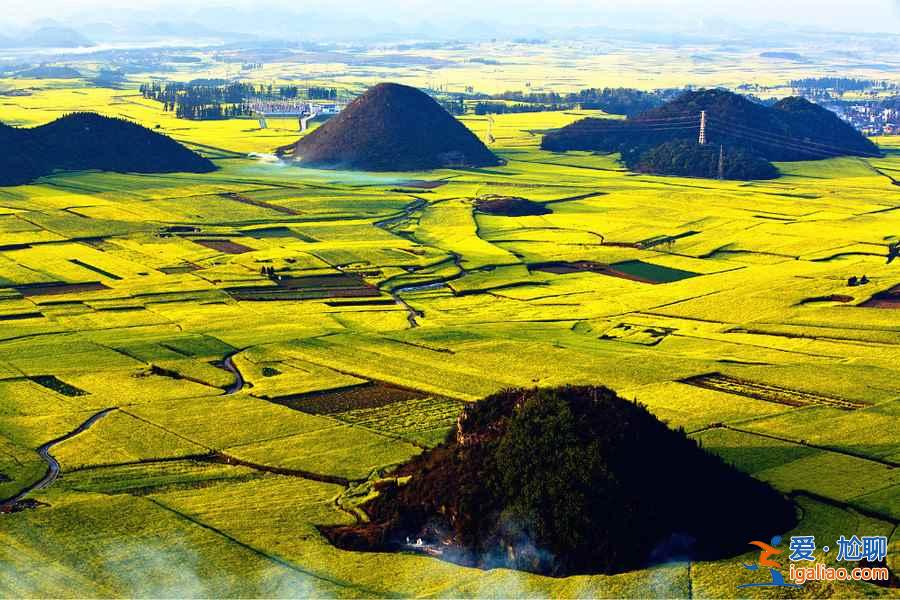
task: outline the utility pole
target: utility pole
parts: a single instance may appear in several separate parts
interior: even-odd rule
[[[706,112],[704,109],[700,114],[700,126],[699,137],[698,141],[699,145],[705,145],[707,141],[706,138]]]
[[[724,177],[724,145],[720,143],[720,148],[718,164],[718,179],[723,181]]]

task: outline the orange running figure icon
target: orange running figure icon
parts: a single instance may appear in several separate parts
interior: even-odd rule
[[[763,567],[768,567],[771,578],[770,582],[747,583],[739,585],[736,588],[775,587],[802,588],[802,584],[788,583],[784,580],[784,576],[777,569],[781,567],[779,563],[769,558],[782,552],[775,547],[781,544],[781,536],[777,535],[772,537],[770,544],[759,541],[752,541],[748,543],[761,549],[758,564],[741,564],[746,569],[752,571],[756,571]]]
[[[774,568],[780,568],[781,566],[779,562],[770,559],[769,557],[782,553],[782,551],[775,548],[771,545],[760,541],[751,541],[750,544],[758,547],[761,549],[759,561],[759,566],[762,566]]]

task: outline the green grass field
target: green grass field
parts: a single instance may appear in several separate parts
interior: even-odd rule
[[[878,140],[892,151],[880,159],[849,158],[779,165],[784,176],[767,182],[725,182],[629,174],[610,156],[540,152],[540,130],[568,124],[589,111],[495,115],[493,148],[508,164],[495,168],[368,174],[283,167],[245,156],[250,152],[268,153],[298,136],[292,123],[254,129],[255,121],[181,122],[132,90],[48,86],[28,96],[3,98],[0,121],[39,124],[76,107],[129,117],[206,152],[220,168],[211,174],[131,175],[105,173],[58,173],[27,186],[0,188],[0,475],[0,499],[10,496],[44,475],[36,448],[77,428],[98,410],[116,408],[86,431],[53,448],[63,473],[54,485],[31,496],[48,506],[0,516],[0,595],[9,597],[160,596],[351,596],[758,597],[735,586],[754,577],[741,567],[754,553],[713,562],[676,562],[632,573],[555,579],[501,570],[479,571],[412,554],[355,553],[334,549],[315,526],[353,522],[336,501],[346,489],[442,440],[461,404],[505,387],[589,383],[608,385],[701,441],[704,447],[798,499],[801,519],[795,531],[822,539],[855,535],[892,535],[890,565],[900,571],[900,426],[900,311],[858,305],[900,282],[900,262],[887,264],[887,244],[900,239],[900,189],[873,169],[900,170],[896,140]],[[329,414],[310,414],[290,407],[311,395],[369,383],[413,389],[418,397],[387,400]],[[475,213],[472,199],[487,194],[522,196],[552,209],[544,216],[506,217]],[[259,271],[264,266],[309,283],[295,297],[254,300],[239,289],[271,284]],[[895,595],[896,591],[865,584],[815,585],[799,590],[797,597]],[[591,271],[552,273],[533,266],[557,261],[609,264],[632,278]],[[351,275],[372,292],[362,298],[334,291],[326,277]],[[442,180],[428,193],[402,187],[411,180]],[[486,139],[487,120],[469,115],[462,122]],[[232,254],[207,240],[231,241],[247,250]],[[849,289],[847,278],[866,274],[872,283]]]

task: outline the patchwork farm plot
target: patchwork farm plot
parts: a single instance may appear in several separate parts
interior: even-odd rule
[[[416,173],[365,174],[286,167],[250,157],[295,140],[288,126],[259,132],[246,120],[184,124],[132,90],[41,89],[29,96],[6,98],[0,111],[21,123],[44,122],[75,106],[126,116],[167,133],[209,155],[219,169],[209,174],[129,175],[88,172],[53,174],[31,185],[0,189],[0,499],[12,498],[44,476],[47,465],[37,450],[50,441],[61,471],[53,484],[27,494],[40,507],[6,503],[0,521],[0,594],[11,596],[156,595],[187,589],[204,596],[291,595],[436,595],[683,596],[734,596],[750,555],[712,562],[671,563],[620,575],[557,579],[501,570],[481,571],[414,554],[353,553],[329,546],[317,526],[353,523],[359,516],[341,500],[447,435],[464,403],[506,387],[576,383],[608,385],[701,441],[703,446],[797,499],[802,512],[798,533],[890,536],[889,567],[900,573],[900,301],[900,261],[889,261],[889,245],[900,241],[900,190],[883,172],[900,171],[900,148],[883,139],[884,159],[845,158],[781,165],[782,177],[766,182],[726,182],[629,174],[610,156],[540,151],[540,132],[591,114],[583,111],[464,117],[462,122],[485,140],[489,125],[504,166]],[[856,596],[894,593],[868,584],[808,584],[803,594]],[[501,199],[502,211],[478,208]]]

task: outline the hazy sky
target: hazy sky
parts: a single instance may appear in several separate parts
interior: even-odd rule
[[[133,11],[144,12],[151,10],[160,19],[177,20],[203,14],[209,17],[208,27],[216,28],[224,12],[209,7],[225,7],[225,15],[230,10],[262,11],[261,6],[300,14],[320,7],[320,13],[335,18],[362,18],[377,22],[411,23],[450,17],[457,21],[471,20],[512,25],[542,25],[558,27],[588,25],[656,29],[692,27],[722,20],[738,26],[754,27],[764,23],[780,23],[792,27],[811,27],[860,32],[891,32],[900,34],[900,0],[554,0],[534,2],[528,0],[452,0],[446,3],[435,0],[342,0],[332,3],[303,0],[106,0],[0,0],[7,7],[0,21],[20,26],[36,19],[54,19],[62,22],[69,18],[102,20],[114,23]]]

